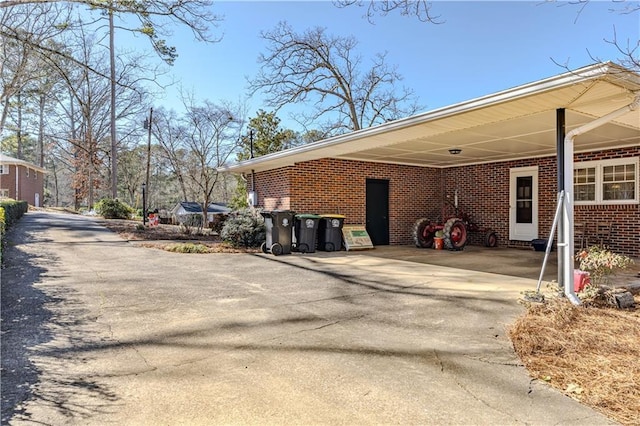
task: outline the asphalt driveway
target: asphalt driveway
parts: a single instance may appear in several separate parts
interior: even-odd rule
[[[530,378],[515,356],[504,329],[522,310],[517,300],[521,290],[535,288],[535,280],[417,263],[358,253],[322,253],[276,257],[262,254],[177,254],[136,246],[123,240],[88,217],[30,211],[10,233],[2,282],[2,424],[33,424],[132,425],[221,424],[607,424],[608,419]]]

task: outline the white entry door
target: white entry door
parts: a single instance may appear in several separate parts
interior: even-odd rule
[[[509,236],[510,240],[529,241],[538,238],[538,166],[533,167],[527,167],[510,169],[510,219]]]

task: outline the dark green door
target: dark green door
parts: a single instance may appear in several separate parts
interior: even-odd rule
[[[374,246],[377,245],[389,245],[389,180],[367,179],[366,184],[366,228]]]

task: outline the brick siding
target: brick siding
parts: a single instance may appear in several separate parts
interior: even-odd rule
[[[7,189],[9,198],[26,201],[31,205],[35,205],[35,193],[39,194],[39,202],[42,206],[43,199],[44,175],[40,172],[21,165],[4,165],[9,167],[9,174],[0,174],[0,189]],[[16,167],[18,167],[18,192],[16,195]]]
[[[411,244],[411,228],[416,219],[422,216],[428,207],[428,200],[434,197],[437,192],[438,170],[419,167],[362,162],[334,159],[321,159],[297,164],[292,175],[292,209],[299,212],[326,213],[335,213],[345,215],[345,224],[366,224],[366,179],[389,180],[389,235],[390,245]]]
[[[510,168],[538,166],[538,229],[540,238],[547,238],[551,229],[557,201],[557,158],[549,157],[440,169],[334,159],[323,159],[299,163],[286,168],[256,173],[256,184],[259,206],[269,209],[281,208],[307,213],[338,213],[346,216],[345,224],[364,224],[366,217],[366,179],[383,179],[389,181],[389,209],[390,245],[412,244],[411,229],[417,218],[426,217],[435,221],[442,220],[442,207],[446,199],[453,201],[456,185],[459,190],[458,196],[459,206],[471,215],[472,220],[484,228],[496,230],[500,246],[517,247],[530,247],[530,242],[509,240],[509,202]],[[591,224],[588,232],[595,232],[595,223],[607,221],[612,223],[613,234],[610,246],[614,251],[640,258],[640,205],[627,205],[575,206],[575,220]],[[576,162],[640,156],[640,147],[628,148],[576,154],[574,158]],[[483,234],[470,234],[471,243],[482,244]]]
[[[289,167],[285,168],[277,169],[256,173],[255,181],[256,187],[255,189],[259,197],[259,205],[267,210],[287,210],[291,209],[291,180],[290,176],[294,168]]]

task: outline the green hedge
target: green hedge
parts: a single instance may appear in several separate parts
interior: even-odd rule
[[[9,199],[0,201],[0,246],[1,244],[0,253],[0,262],[2,262],[5,241],[4,240],[6,230],[28,211],[28,203],[25,201],[17,201]]]
[[[17,201],[9,199],[6,199],[0,202],[0,232],[4,235],[5,230],[18,220],[27,212],[28,208],[28,203],[25,201]]]

